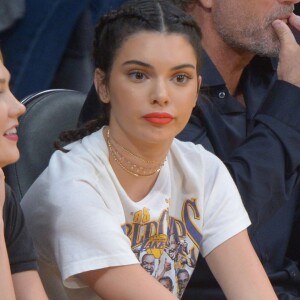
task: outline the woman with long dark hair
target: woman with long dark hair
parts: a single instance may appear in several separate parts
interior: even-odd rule
[[[200,68],[200,31],[193,19],[167,1],[153,0],[133,1],[103,17],[96,29],[94,46],[95,72],[94,82],[99,96],[105,107],[100,117],[80,129],[64,133],[61,138],[63,142],[70,143],[52,156],[49,166],[28,191],[22,202],[39,253],[41,272],[47,290],[52,299],[170,299],[181,298],[200,255],[205,258],[229,299],[277,299],[249,241],[246,228],[251,224],[236,188],[224,165],[201,146],[178,141],[174,138],[185,126],[195,105],[201,83]],[[159,282],[167,278],[169,282],[167,288]]]

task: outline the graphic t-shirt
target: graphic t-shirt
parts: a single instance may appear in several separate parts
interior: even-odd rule
[[[196,260],[200,254],[204,257],[219,245],[248,226],[250,222],[235,186],[225,166],[215,156],[208,152],[201,146],[174,140],[164,166],[161,170],[156,182],[148,195],[139,202],[132,201],[121,186],[108,161],[108,150],[101,130],[77,142],[71,144],[69,153],[55,152],[48,167],[30,189],[22,201],[23,209],[34,237],[39,255],[41,276],[47,279],[46,290],[53,299],[101,299],[94,292],[80,281],[77,274],[91,270],[140,263],[142,267],[175,295],[180,298],[195,267]]]
[[[195,266],[199,252],[202,235],[198,227],[191,225],[195,218],[200,217],[200,213],[197,207],[197,199],[187,199],[181,202],[182,206],[178,217],[171,216],[169,211],[171,203],[177,199],[171,199],[171,182],[169,172],[164,172],[163,176],[160,176],[154,188],[143,200],[138,203],[139,209],[135,206],[125,210],[126,223],[122,225],[123,230],[130,239],[132,251],[134,252],[142,267],[151,275],[172,292],[180,298],[187,284]],[[190,223],[183,221],[181,217],[182,213],[189,219]],[[129,197],[126,201],[130,202]]]

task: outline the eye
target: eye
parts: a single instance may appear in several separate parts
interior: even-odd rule
[[[182,73],[180,74],[178,74],[172,79],[175,80],[176,83],[180,84],[184,84],[188,82],[191,78],[192,77],[186,74]]]
[[[143,72],[137,71],[133,71],[135,72],[130,72],[129,75],[129,77],[135,81],[142,81],[148,78],[147,77]]]

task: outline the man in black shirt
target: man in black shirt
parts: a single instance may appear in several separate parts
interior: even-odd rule
[[[180,135],[180,139],[199,143],[218,156],[227,166],[237,185],[252,222],[249,232],[253,244],[267,272],[279,299],[300,299],[300,247],[299,243],[300,201],[299,171],[300,159],[300,49],[287,26],[276,19],[281,19],[284,23],[289,22],[299,30],[300,22],[292,13],[293,6],[297,1],[251,0],[244,1],[240,0],[182,1],[172,0],[193,15],[201,28],[203,36],[202,44],[204,49],[202,74],[203,81],[198,102],[188,125]],[[208,268],[204,259],[200,259],[183,299],[226,299]],[[279,68],[277,64],[278,55],[280,63]]]

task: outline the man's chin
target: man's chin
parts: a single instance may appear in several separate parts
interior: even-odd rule
[[[248,50],[254,54],[263,57],[278,57],[280,52],[280,46],[279,41],[278,39],[274,40],[274,39],[268,41],[266,38],[265,40],[261,40],[261,42],[254,45],[249,45],[249,46]]]
[[[272,49],[261,51],[256,51],[255,54],[262,57],[277,58],[279,57],[279,51],[280,53],[279,49],[274,48]]]

